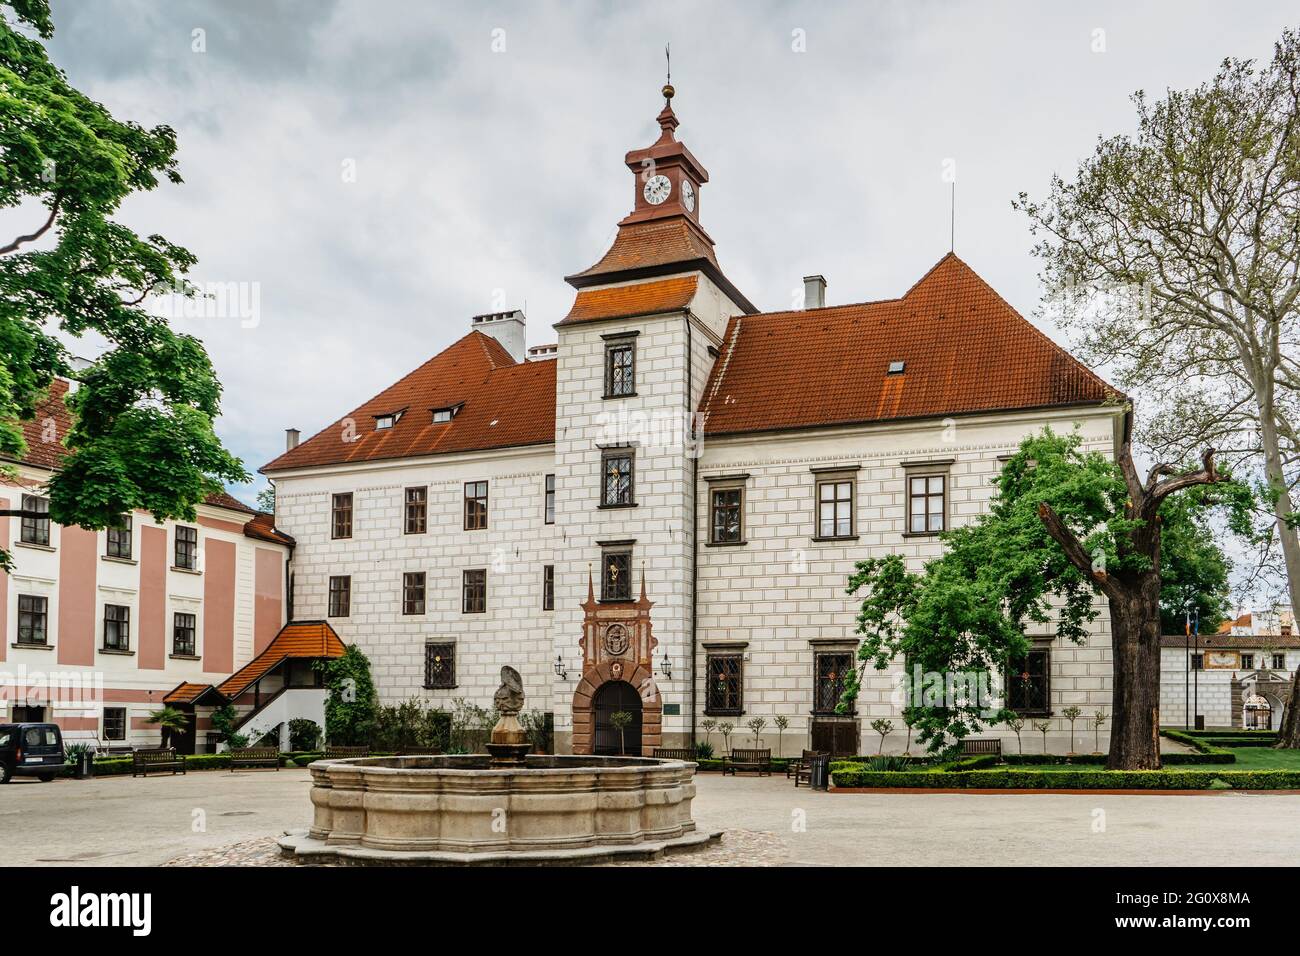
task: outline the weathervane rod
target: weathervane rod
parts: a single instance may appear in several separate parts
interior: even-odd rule
[[[667,66],[667,84],[671,86],[671,66],[670,43],[665,45],[665,54]]]

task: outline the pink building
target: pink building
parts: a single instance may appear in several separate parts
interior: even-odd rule
[[[48,519],[0,517],[0,539],[13,556],[14,570],[0,574],[0,722],[49,721],[59,724],[68,743],[80,740],[106,747],[158,746],[161,731],[146,720],[179,685],[218,685],[251,662],[272,643],[287,621],[287,582],[294,541],[274,528],[273,519],[221,492],[199,505],[195,521],[157,523],[148,513],[135,512],[122,528],[99,532],[56,524]],[[24,423],[28,452],[22,461],[12,463],[18,477],[0,481],[0,508],[46,510],[45,486],[67,452],[62,442],[71,421],[63,401],[70,383],[58,379],[33,420]],[[184,752],[203,751],[210,724],[202,714],[175,745]]]

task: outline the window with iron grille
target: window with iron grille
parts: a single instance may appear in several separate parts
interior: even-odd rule
[[[18,595],[18,621],[17,644],[43,645],[47,644],[48,606],[48,598],[43,596]]]
[[[544,487],[544,523],[549,524],[553,524],[555,520],[556,488],[555,474],[549,474],[545,476]]]
[[[189,657],[196,656],[196,642],[197,620],[196,615],[192,613],[176,612],[174,616],[173,639],[173,648],[172,652],[174,656]]]
[[[1050,713],[1050,652],[1046,649],[1030,650],[1024,659],[1011,663],[1007,680],[1007,707],[1021,714],[1044,715]]]
[[[120,707],[104,707],[103,712],[103,737],[108,740],[122,740],[126,738],[126,708]]]
[[[425,671],[424,688],[429,689],[446,689],[455,687],[455,643],[428,643],[425,647]]]
[[[463,613],[486,613],[486,569],[472,569],[463,571]]]
[[[854,482],[850,479],[821,480],[817,484],[818,516],[817,537],[824,538],[851,537],[853,533],[853,493]]]
[[[846,677],[854,666],[854,654],[850,652],[824,652],[815,654],[815,673],[813,709],[815,714],[824,715],[834,714],[843,694]]]
[[[488,528],[488,481],[476,481],[464,483],[464,530],[479,530]]]
[[[606,451],[603,455],[603,486],[601,504],[606,507],[631,505],[633,501],[633,481],[634,453],[628,449],[620,449],[616,451]]]
[[[403,614],[425,614],[426,578],[425,572],[408,572],[403,574]]]
[[[605,397],[619,397],[635,395],[635,343],[630,341],[609,343],[606,347],[605,366]]]
[[[610,550],[602,554],[601,601],[628,601],[632,599],[631,569],[632,555],[631,550]]]
[[[554,610],[554,565],[546,565],[543,567],[542,598],[542,609],[547,611]]]
[[[706,715],[735,716],[742,714],[742,654],[709,654],[707,661],[707,674]]]
[[[25,512],[39,512],[37,516],[22,515],[20,529],[20,540],[24,543],[48,546],[50,538],[50,520],[48,516],[49,500],[40,496],[23,495],[21,499],[21,509]]]
[[[913,534],[934,533],[945,530],[945,519],[946,475],[908,475],[908,531]]]
[[[712,502],[711,539],[712,543],[739,543],[742,539],[742,508],[743,492],[741,488],[714,489],[711,494]]]
[[[1191,670],[1196,671],[1200,671],[1204,669],[1204,654],[1191,654]]]
[[[427,522],[427,487],[409,487],[405,491],[405,534],[421,534],[426,532]]]
[[[132,516],[124,513],[119,520],[117,525],[108,527],[106,531],[106,556],[114,558],[127,559],[132,558]]]
[[[331,538],[336,539],[347,539],[352,537],[353,525],[353,493],[339,493],[332,496],[331,520]]]
[[[328,617],[345,617],[350,615],[350,576],[330,576],[329,581],[328,610]]]
[[[130,649],[130,610],[129,606],[111,605],[104,605],[104,638],[103,649],[125,651]]]
[[[174,567],[182,569],[195,570],[197,566],[198,540],[198,528],[178,524],[175,528],[174,551]]]

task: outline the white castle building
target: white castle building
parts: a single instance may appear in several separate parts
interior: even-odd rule
[[[876,748],[869,721],[888,716],[898,729],[885,749],[903,749],[894,672],[870,672],[855,715],[835,715],[845,671],[855,663],[857,599],[845,592],[855,561],[897,552],[915,569],[942,549],[937,533],[969,521],[987,506],[1000,465],[1032,431],[1079,429],[1086,449],[1113,454],[1127,421],[1116,392],[1030,324],[955,255],[946,255],[899,298],[828,306],[822,277],[807,277],[803,310],[763,313],[725,276],[700,217],[707,171],[677,137],[668,87],[657,142],[626,154],[635,203],[600,262],[567,278],[577,297],[555,325],[556,343],[526,350],[525,316],[515,311],[473,317],[470,332],[396,383],[299,445],[292,429],[288,450],[262,469],[277,487],[276,527],[297,541],[291,573],[296,618],[321,618],[368,655],[385,704],[419,696],[442,708],[459,698],[488,707],[504,663],[521,670],[530,707],[553,713],[559,752],[618,752],[619,736],[608,717],[620,709],[635,714],[625,736],[629,753],[705,739],[703,720],[732,723],[734,745],[750,739],[747,721],[764,717],[763,745],[777,749],[776,717],[789,719],[779,749],[792,754],[811,744],[849,753]],[[1104,610],[1086,647],[1038,634],[1012,704],[1053,727],[1051,749],[1066,749],[1069,731],[1060,709],[1076,704],[1088,715],[1111,706],[1110,642]],[[1042,748],[1042,736],[1026,727],[1024,749]]]

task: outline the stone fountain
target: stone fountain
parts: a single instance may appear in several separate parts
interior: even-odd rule
[[[524,703],[522,680],[515,668],[503,667],[494,702],[500,715],[485,754],[349,758],[311,763],[313,818],[311,829],[288,833],[278,841],[283,853],[302,863],[327,862],[362,865],[528,865],[591,863],[623,858],[657,858],[665,854],[699,848],[719,838],[721,833],[698,831],[691,815],[695,765],[690,761],[577,755],[534,755],[518,718]]]

